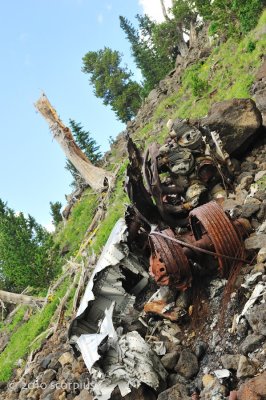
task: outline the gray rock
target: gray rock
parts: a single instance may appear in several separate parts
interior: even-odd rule
[[[73,355],[69,352],[66,352],[62,354],[58,360],[62,366],[66,365],[67,364],[72,364],[74,360],[74,359]]]
[[[75,397],[74,400],[92,400],[93,398],[93,396],[87,391],[89,390],[83,389],[78,396]]]
[[[186,387],[182,384],[178,383],[165,391],[159,394],[157,400],[190,400],[190,396],[189,398],[186,391]]]
[[[47,369],[44,373],[42,377],[42,383],[47,384],[47,385],[51,383],[51,381],[53,381],[55,379],[56,375],[56,371],[51,369]]]
[[[169,374],[167,382],[167,387],[171,387],[179,383],[186,385],[187,382],[185,378],[178,374],[171,373],[173,374]]]
[[[232,99],[213,104],[207,116],[201,121],[202,125],[209,127],[211,131],[217,131],[225,149],[229,154],[229,155],[233,153],[238,155],[243,152],[255,137],[258,130],[262,124],[262,117],[260,111],[258,110],[254,101],[250,99]]]
[[[190,351],[186,349],[184,349],[181,353],[179,359],[175,368],[175,371],[179,373],[187,379],[189,379],[196,375],[198,373],[199,367],[198,361],[196,355]]]
[[[195,348],[195,354],[199,361],[205,354],[207,349],[207,347],[208,347],[206,343],[202,341],[200,341],[196,343]]]
[[[257,219],[261,222],[265,220],[266,210],[266,204],[261,204],[260,206],[260,210],[258,211],[256,215]]]
[[[256,163],[249,161],[248,162],[247,160],[242,163],[241,164],[241,169],[243,172],[244,173],[252,173],[250,172],[254,173],[254,172],[257,168],[257,167]]]
[[[237,370],[238,368],[238,367],[240,356],[239,354],[233,355],[229,354],[225,354],[221,356],[221,361],[224,368],[227,369]]]
[[[253,331],[255,333],[266,336],[266,303],[264,303],[253,307],[245,316]]]
[[[264,247],[266,247],[266,234],[261,233],[261,234],[254,235],[245,240],[245,248],[248,250],[253,250],[260,249]]]
[[[258,253],[257,258],[257,262],[260,263],[264,263],[266,260],[266,247],[262,248],[261,248]]]
[[[250,377],[254,376],[256,372],[256,368],[252,362],[246,357],[243,355],[241,355],[239,359],[239,362],[237,370],[237,378],[243,378]]]
[[[260,205],[258,204],[244,204],[242,210],[241,217],[244,218],[249,218],[258,211],[260,210]]]
[[[249,190],[250,187],[253,182],[254,179],[252,175],[248,175],[246,176],[245,176],[241,179],[240,183],[240,187],[246,190]]]
[[[264,341],[265,337],[262,335],[251,334],[250,336],[249,334],[241,344],[240,348],[240,352],[245,355],[253,351]]]
[[[258,190],[254,195],[254,197],[261,201],[266,200],[266,192],[263,190]]]
[[[225,400],[226,390],[225,386],[221,384],[219,380],[218,379],[211,376],[210,375],[211,379],[208,382],[208,383],[204,385],[204,389],[200,394],[200,399],[205,400]]]
[[[161,361],[164,367],[168,370],[173,370],[175,366],[177,363],[179,354],[177,354],[179,353],[175,351],[164,355],[161,359]]]
[[[0,381],[0,390],[5,390],[7,387],[7,382]]]
[[[52,354],[51,354],[47,356],[43,358],[43,359],[40,364],[42,368],[47,369],[52,359]]]
[[[40,397],[40,400],[53,400],[53,396],[55,389],[56,388],[52,385],[53,386],[49,386],[44,389]]]
[[[255,181],[256,182],[266,175],[266,171],[264,170],[265,171],[261,171],[257,172],[254,179]]]

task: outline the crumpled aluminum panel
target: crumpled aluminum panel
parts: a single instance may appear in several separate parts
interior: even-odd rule
[[[159,381],[166,379],[166,373],[159,359],[142,337],[136,332],[131,332],[124,334],[118,323],[132,310],[136,296],[148,282],[148,273],[138,261],[136,257],[130,253],[126,243],[127,229],[124,219],[120,219],[114,227],[98,261],[94,271],[89,281],[75,319],[72,323],[69,332],[70,341],[82,354],[85,363],[91,374],[91,386],[96,399],[103,400],[108,400],[114,388],[118,386],[123,397],[130,392],[130,387],[138,388],[142,382],[156,389],[159,385]],[[123,288],[123,280],[127,281],[127,271],[129,271],[130,294]],[[135,286],[131,284],[132,272],[136,278]],[[96,363],[100,359],[100,364]]]

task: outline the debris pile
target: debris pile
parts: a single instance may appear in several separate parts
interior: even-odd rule
[[[25,368],[18,368],[13,383],[3,393],[3,399],[122,400],[179,400],[199,399],[208,400],[263,400],[266,395],[266,197],[266,138],[261,116],[253,100],[246,99],[222,102],[213,106],[208,116],[197,122],[178,120],[168,121],[169,136],[163,145],[153,143],[145,149],[138,149],[131,138],[128,139],[129,162],[125,186],[131,203],[127,208],[124,219],[117,221],[90,278],[76,316],[71,322],[66,340],[66,332],[56,333]],[[40,383],[32,387],[33,382]]]

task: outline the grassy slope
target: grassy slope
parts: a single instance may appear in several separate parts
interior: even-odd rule
[[[230,40],[219,47],[214,48],[213,52],[205,62],[196,64],[187,69],[182,78],[182,83],[178,91],[160,103],[157,108],[150,123],[135,133],[135,138],[146,144],[154,140],[152,133],[153,127],[158,121],[176,117],[185,118],[195,118],[204,116],[213,103],[219,101],[236,97],[241,98],[250,97],[249,91],[254,79],[254,74],[260,65],[266,49],[266,37],[261,37],[258,33],[266,21],[266,10],[260,20],[257,28],[237,44]],[[67,288],[67,281],[58,291],[51,303],[47,305],[41,313],[33,315],[28,322],[15,329],[8,346],[0,356],[0,381],[9,379],[16,361],[26,355],[30,349],[30,345],[36,336],[46,329],[60,298],[62,298]],[[80,245],[88,227],[93,217],[99,200],[98,196],[88,189],[74,207],[71,215],[65,227],[60,228],[55,238],[60,247],[69,246],[70,255],[75,255]],[[107,239],[116,221],[123,215],[127,198],[123,190],[124,173],[126,168],[126,161],[125,159],[118,174],[116,186],[111,198],[106,216],[89,247],[99,254]],[[160,137],[156,136],[156,141],[162,141],[166,135],[166,127],[161,132]],[[21,311],[10,329],[16,327],[21,319]],[[118,163],[124,161],[120,159]]]
[[[33,340],[39,335],[46,330],[57,306],[69,286],[69,281],[66,280],[55,293],[50,302],[44,307],[42,311],[34,314],[32,316],[29,320],[15,329],[6,348],[4,350],[0,355],[0,381],[5,381],[9,380],[14,366],[17,360],[24,357],[28,353],[36,348],[39,342],[32,344]],[[18,312],[20,318],[23,312]],[[11,326],[14,328],[14,319]],[[23,308],[25,312],[24,306]],[[16,322],[17,318],[15,318]]]

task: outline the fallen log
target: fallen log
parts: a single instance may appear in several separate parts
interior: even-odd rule
[[[27,295],[14,293],[0,290],[0,300],[1,300],[5,303],[21,304],[26,305],[38,307],[42,305],[45,301],[45,298],[36,297]]]

